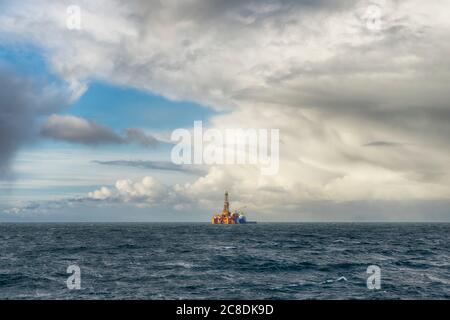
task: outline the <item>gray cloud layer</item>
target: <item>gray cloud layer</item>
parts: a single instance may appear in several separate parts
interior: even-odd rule
[[[279,128],[282,137],[280,172],[276,177],[264,178],[250,170],[227,167],[216,168],[181,191],[193,199],[207,200],[226,187],[246,201],[254,201],[258,207],[288,205],[296,208],[304,201],[326,200],[349,201],[433,200],[450,198],[450,89],[450,42],[449,3],[444,1],[430,3],[417,0],[393,1],[234,1],[191,1],[187,2],[129,1],[125,7],[120,1],[101,1],[78,1],[82,11],[82,30],[73,32],[66,29],[62,17],[71,1],[36,3],[32,1],[13,2],[0,16],[0,30],[9,41],[19,40],[30,41],[48,50],[52,67],[63,79],[81,86],[89,79],[97,79],[161,94],[169,98],[190,100],[218,109],[229,109],[231,113],[210,118],[211,126],[222,127],[229,125],[245,128]],[[368,26],[367,8],[377,4],[381,14],[380,30],[372,30]],[[49,29],[54,30],[51,38],[41,36]],[[391,142],[402,142],[395,146]]]
[[[41,127],[41,134],[45,137],[74,143],[89,144],[93,144],[93,145],[105,143],[121,143],[123,142],[122,138],[110,129],[94,122],[73,116],[69,116],[51,115]]]
[[[177,165],[171,162],[165,161],[138,160],[120,160],[102,161],[98,161],[96,160],[92,162],[103,165],[118,166],[125,166],[145,169],[169,171],[191,173],[199,174],[201,173],[205,173],[206,170],[198,168],[195,168],[191,166]]]
[[[93,121],[74,116],[66,115],[51,115],[43,124],[40,131],[41,135],[48,138],[74,143],[77,143],[89,145],[112,144],[135,143],[145,147],[154,147],[158,144],[158,140],[152,136],[146,134],[141,129],[133,128],[129,128],[125,129],[123,135],[118,134],[112,130]]]
[[[20,76],[14,73],[11,69],[0,65],[0,178],[8,174],[10,163],[17,149],[26,143],[32,141],[36,135],[37,127],[37,122],[39,118],[59,110],[68,104],[67,100],[62,94],[40,85],[35,81]]]
[[[133,128],[126,128],[124,131],[124,136],[123,140],[127,142],[135,142],[145,147],[154,147],[158,144],[158,140],[154,137],[150,135],[145,134],[141,129]]]

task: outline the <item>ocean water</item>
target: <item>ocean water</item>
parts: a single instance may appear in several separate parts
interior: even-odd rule
[[[126,223],[120,224],[0,224],[0,299],[450,299],[450,224],[398,224],[314,223],[238,225]],[[66,281],[69,275],[66,271],[69,265],[79,265],[81,272],[81,290],[67,290]],[[381,289],[372,291],[367,288],[367,268],[370,264],[381,267]]]

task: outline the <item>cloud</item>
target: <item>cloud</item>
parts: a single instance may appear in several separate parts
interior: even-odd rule
[[[135,128],[128,128],[124,130],[124,140],[128,142],[135,142],[145,147],[154,147],[158,144],[158,140],[152,136],[145,134],[142,130]]]
[[[101,187],[101,188],[92,192],[91,192],[88,194],[89,198],[97,200],[104,200],[109,199],[113,197],[113,193],[109,188],[105,187]]]
[[[10,164],[17,150],[25,144],[33,141],[37,130],[37,125],[39,118],[59,110],[68,105],[69,101],[67,92],[63,89],[58,89],[52,85],[43,85],[35,79],[29,78],[16,74],[10,69],[0,64],[0,179],[10,174]]]
[[[76,143],[89,144],[116,143],[121,143],[123,142],[122,138],[110,129],[88,120],[70,115],[57,115],[55,114],[50,116],[42,126],[41,129],[41,133],[44,137]]]
[[[69,208],[73,209],[91,207],[91,208],[100,207],[107,205],[128,204],[135,207],[147,207],[174,208],[174,206],[182,204],[187,205],[189,200],[183,200],[182,195],[177,193],[172,187],[165,185],[155,178],[150,176],[146,176],[140,181],[134,182],[128,179],[117,180],[114,186],[103,186],[91,192],[84,196],[71,197],[48,201],[23,201],[17,205],[4,209],[2,212],[8,215],[27,216],[35,214],[42,214],[47,215],[48,213]]]
[[[171,196],[171,190],[166,186],[156,179],[147,175],[140,182],[134,182],[128,179],[124,180],[118,180],[115,184],[114,188],[102,187],[99,189],[88,193],[88,198],[94,200],[106,201],[129,202],[151,205],[156,204],[160,205],[168,201]]]
[[[0,15],[0,33],[5,42],[25,41],[46,49],[52,69],[62,78],[71,83],[87,83],[90,78],[136,88],[174,99],[194,101],[209,107],[230,112],[208,118],[211,127],[278,128],[283,142],[280,148],[280,173],[273,177],[261,177],[256,169],[228,166],[210,168],[208,173],[185,186],[172,186],[178,193],[202,203],[208,202],[214,194],[221,194],[224,188],[230,188],[245,201],[264,207],[299,206],[306,201],[350,201],[433,200],[450,198],[450,147],[450,92],[448,88],[450,77],[450,24],[446,13],[450,8],[447,2],[431,3],[415,0],[402,1],[340,1],[331,3],[323,1],[210,1],[169,2],[163,5],[158,1],[130,1],[125,7],[118,1],[78,1],[82,11],[82,30],[72,32],[65,27],[66,6],[71,2],[29,1],[9,1]],[[366,10],[374,3],[381,11],[381,30],[367,28]],[[402,141],[402,148],[386,147],[388,141]],[[41,37],[48,30],[53,30],[52,37]]]
[[[139,168],[154,170],[173,171],[178,172],[193,173],[197,174],[204,173],[205,169],[190,166],[182,165],[178,165],[168,161],[162,161],[140,160],[121,160],[103,161],[99,161],[95,160],[92,162],[103,165],[118,166],[125,166]]]
[[[213,203],[211,208],[202,206],[193,206],[192,204],[168,205],[164,203],[159,207],[156,203],[150,204],[126,203],[85,199],[72,199],[23,203],[17,206],[4,210],[0,209],[0,216],[3,221],[13,222],[22,221],[30,222],[55,221],[65,222],[82,221],[103,222],[122,221],[151,221],[155,222],[174,221],[208,221],[212,213],[220,209],[223,198],[218,199]],[[324,201],[320,202],[305,202],[300,206],[285,208],[274,216],[272,212],[245,208],[248,218],[261,222],[270,221],[280,222],[285,221],[328,222],[332,221],[341,222],[367,221],[377,222],[381,221],[402,222],[448,222],[448,213],[449,201],[409,201],[405,202],[393,201],[361,201],[343,202]],[[237,207],[234,198],[231,204],[233,210]]]
[[[368,147],[395,147],[403,145],[400,143],[386,141],[375,141],[364,144],[363,146]]]
[[[83,198],[68,198],[66,199],[55,200],[49,201],[30,201],[24,202],[16,206],[11,207],[4,210],[3,209],[3,213],[14,216],[36,216],[36,214],[41,214],[46,215],[52,211],[57,211],[61,212],[69,207],[76,207],[86,202],[87,199]]]
[[[54,114],[47,118],[45,122],[42,126],[40,132],[42,136],[49,138],[73,143],[77,143],[89,145],[112,144],[135,143],[145,147],[155,147],[158,143],[157,139],[144,133],[141,129],[133,128],[129,128],[125,129],[123,135],[119,135],[109,128],[106,127],[86,119],[69,115],[58,115]]]

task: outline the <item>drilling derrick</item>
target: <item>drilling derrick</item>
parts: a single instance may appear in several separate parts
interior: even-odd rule
[[[230,213],[229,208],[228,192],[226,190],[225,195],[224,204],[223,213],[229,214]]]

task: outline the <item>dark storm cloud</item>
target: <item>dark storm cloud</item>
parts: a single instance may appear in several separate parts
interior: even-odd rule
[[[36,123],[39,117],[49,114],[58,110],[67,105],[69,101],[61,95],[54,93],[51,89],[43,87],[32,80],[20,76],[16,74],[10,69],[4,66],[0,66],[0,179],[9,173],[9,166],[12,159],[19,147],[33,140],[36,132]]]
[[[218,31],[215,35],[224,41],[233,40],[237,36],[241,35],[248,31],[242,28],[251,26],[256,27],[262,24],[269,24],[275,29],[282,29],[288,25],[298,24],[302,17],[295,13],[307,14],[313,12],[335,13],[350,8],[359,1],[353,0],[339,0],[335,1],[319,0],[257,0],[243,1],[239,0],[181,1],[168,10],[161,1],[136,0],[128,3],[134,13],[127,18],[135,21],[142,35],[153,32],[147,28],[148,21],[157,21],[162,22],[167,18],[169,23],[173,21],[180,22],[188,22],[193,25],[203,34],[205,29]],[[187,46],[198,39],[186,39],[183,43]],[[161,16],[161,11],[167,10],[167,14]]]
[[[243,17],[254,15],[261,17],[272,17],[277,14],[285,13],[290,10],[318,11],[319,10],[334,11],[354,5],[357,1],[349,0],[331,1],[321,0],[286,0],[282,1],[266,0],[254,0],[250,1],[232,0],[215,0],[211,1],[201,1],[191,2],[184,4],[180,4],[179,9],[179,14],[185,16],[193,18],[197,20],[217,20],[218,18],[222,20],[233,13],[237,14]]]

